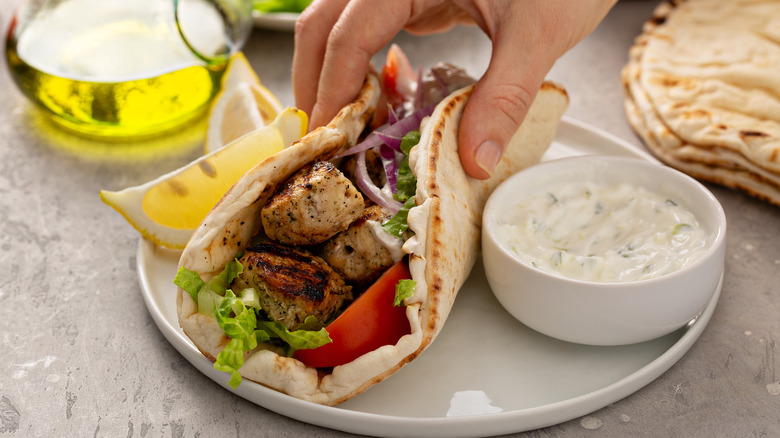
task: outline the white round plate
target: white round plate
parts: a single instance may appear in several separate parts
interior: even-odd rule
[[[147,307],[159,329],[177,350],[203,373],[230,391],[265,408],[311,424],[363,435],[432,437],[469,436],[489,436],[526,431],[565,422],[590,413],[630,395],[658,377],[679,360],[702,333],[715,309],[721,288],[720,283],[712,299],[700,316],[684,328],[662,338],[639,344],[616,347],[595,347],[568,343],[544,336],[521,324],[502,308],[489,289],[480,260],[460,291],[442,332],[425,353],[391,377],[341,405],[329,407],[299,400],[246,380],[235,390],[226,385],[229,376],[214,369],[212,363],[201,354],[179,328],[176,313],[174,277],[180,252],[159,247],[141,238],[137,256],[140,282]],[[546,159],[592,153],[628,156],[653,160],[649,155],[625,142],[570,119],[563,119]]]
[[[254,26],[267,29],[282,31],[294,31],[295,23],[300,14],[298,13],[285,12],[273,13],[260,13],[256,11],[253,11],[253,18]]]

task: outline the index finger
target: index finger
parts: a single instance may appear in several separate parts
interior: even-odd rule
[[[310,115],[316,99],[317,87],[325,55],[327,40],[331,30],[341,15],[349,0],[316,0],[302,12],[295,25],[294,50],[292,69],[292,79],[295,104],[298,108]]]
[[[353,100],[358,93],[368,70],[371,57],[385,46],[403,27],[409,19],[412,12],[412,0],[382,2],[357,0],[349,2],[329,32],[322,56],[321,68],[316,86],[316,93],[310,119],[310,127],[315,128],[324,124],[333,118],[340,109]],[[298,44],[312,42],[313,35],[304,35],[306,26],[300,26],[301,36],[296,38],[296,51]],[[312,88],[312,84],[300,84],[296,78],[295,87],[301,87],[301,93]],[[309,50],[300,46],[300,56]],[[306,66],[303,60],[299,59],[299,66]],[[302,97],[301,102],[308,102],[307,98]],[[305,78],[312,78],[314,74],[308,74]],[[305,76],[297,76],[302,82]]]

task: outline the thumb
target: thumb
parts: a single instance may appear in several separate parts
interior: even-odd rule
[[[467,174],[475,178],[484,179],[489,178],[502,156],[510,140],[524,119],[547,73],[555,62],[554,51],[544,50],[545,44],[523,32],[510,31],[511,27],[500,29],[493,35],[493,45],[490,63],[484,75],[477,83],[465,107],[459,130],[459,153],[461,162]]]
[[[459,153],[462,165],[468,175],[481,179],[489,178],[499,161],[512,137],[524,119],[540,87],[548,68],[539,69],[539,59],[525,63],[515,51],[505,54],[498,48],[494,53],[487,71],[476,85],[465,107],[459,130]],[[535,62],[537,66],[529,68]]]
[[[524,119],[535,96],[539,83],[532,79],[521,81],[514,78],[510,81],[490,81],[483,78],[477,83],[464,111],[459,130],[459,153],[462,165],[468,175],[481,179],[489,178],[500,160],[510,140]]]
[[[584,0],[573,2],[562,0],[554,1],[550,0],[491,2],[474,0],[470,2],[461,1],[457,3],[466,9],[492,40],[493,46],[490,63],[486,72],[477,84],[465,108],[459,130],[459,155],[465,171],[472,177],[483,179],[490,177],[513,135],[524,119],[546,75],[560,56],[591,32],[614,4],[616,0]]]

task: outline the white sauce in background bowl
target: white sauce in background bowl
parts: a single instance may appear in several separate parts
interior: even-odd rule
[[[708,236],[695,216],[677,201],[650,191],[642,187],[626,183],[565,182],[553,185],[518,200],[515,206],[506,210],[506,215],[497,228],[497,237],[525,263],[546,272],[574,279],[598,282],[629,282],[659,277],[676,271],[700,258],[708,248]]]

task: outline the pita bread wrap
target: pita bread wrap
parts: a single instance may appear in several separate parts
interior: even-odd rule
[[[485,181],[470,179],[462,169],[457,151],[458,126],[463,108],[471,92],[470,87],[457,91],[441,102],[423,124],[420,143],[410,153],[410,166],[417,178],[416,206],[409,211],[408,224],[415,235],[403,244],[403,251],[409,255],[410,270],[416,283],[414,294],[404,300],[411,331],[394,345],[386,345],[368,353],[349,363],[329,369],[314,369],[263,345],[247,353],[240,374],[245,378],[298,398],[326,405],[335,405],[348,399],[390,376],[423,352],[438,335],[449,313],[459,289],[467,277],[478,256],[481,212],[488,195],[496,185],[511,174],[538,161],[553,139],[557,124],[568,104],[568,97],[563,87],[545,82],[492,179]],[[327,159],[337,152],[354,145],[372,113],[380,95],[376,74],[370,73],[357,99],[342,110],[330,124],[312,132],[297,143],[255,166],[230,189],[204,220],[183,252],[179,265],[196,272],[205,280],[215,275],[247,245],[251,238],[262,226],[258,213],[277,185],[302,166],[317,159]],[[196,304],[189,294],[179,288],[177,302],[180,325],[202,353],[213,360],[229,340],[220,328],[213,316],[199,314]]]
[[[629,61],[622,72],[626,111],[630,124],[656,156],[666,163],[698,178],[741,190],[780,206],[780,82],[777,72],[780,67],[780,2],[768,0],[679,0],[659,5],[630,50]]]

